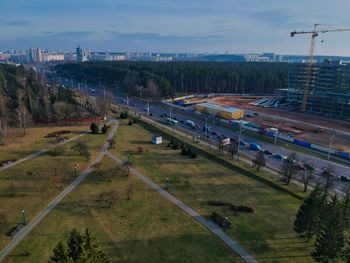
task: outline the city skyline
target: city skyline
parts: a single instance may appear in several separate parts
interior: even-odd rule
[[[273,52],[281,54],[294,54],[307,55],[311,39],[308,35],[291,38],[289,33],[294,30],[304,30],[311,29],[314,23],[320,23],[326,28],[350,28],[350,19],[345,15],[350,3],[343,0],[338,0],[331,3],[325,1],[317,2],[313,0],[306,3],[300,0],[289,3],[282,3],[270,0],[262,2],[257,0],[250,1],[249,7],[245,1],[239,0],[232,1],[226,0],[213,1],[205,0],[200,2],[179,0],[175,3],[167,0],[133,1],[129,3],[107,0],[102,3],[95,0],[84,1],[64,0],[57,2],[47,2],[42,0],[30,1],[17,0],[11,1],[4,0],[2,6],[4,12],[0,21],[0,28],[3,33],[0,37],[0,49],[25,49],[31,47],[40,47],[44,49],[60,49],[73,50],[78,44],[91,50],[142,51],[167,52],[185,52],[252,53]],[[348,45],[350,38],[350,32],[320,34],[315,52],[316,55],[335,55],[350,56]]]

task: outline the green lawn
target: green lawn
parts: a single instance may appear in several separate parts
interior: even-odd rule
[[[57,242],[65,240],[73,227],[83,231],[87,226],[96,237],[112,262],[150,262],[154,263],[173,262],[243,262],[222,243],[207,230],[191,218],[136,178],[126,176],[126,171],[118,167],[109,158],[105,157],[100,168],[89,176],[84,182],[44,219],[42,223],[24,239],[5,262],[47,262],[52,250]],[[131,185],[133,190],[129,201],[127,192]],[[112,200],[113,195],[115,201],[112,206],[108,208],[108,200]],[[24,256],[25,251],[29,252],[30,256]],[[113,180],[107,182],[111,174]]]
[[[194,159],[180,155],[180,150],[176,150],[166,147],[166,143],[156,146],[150,143],[154,129],[137,124],[128,127],[124,121],[120,126],[117,136],[117,147],[111,151],[126,160],[127,153],[131,151],[135,167],[162,186],[166,178],[171,180],[170,192],[205,216],[215,211],[231,219],[233,228],[227,232],[258,258],[262,262],[313,262],[309,254],[313,248],[311,244],[305,242],[297,237],[292,228],[292,223],[303,196],[301,187],[294,185],[286,186],[280,182],[280,178],[270,175],[265,172],[256,173],[250,166],[239,163],[239,166],[250,172],[249,176],[237,172],[229,165],[225,165],[216,161],[207,154],[207,158],[201,155]],[[254,208],[254,214],[241,214],[236,215],[228,209],[210,206],[206,202],[210,200],[231,202],[236,205],[245,205]],[[190,178],[190,187],[184,183],[187,177]],[[142,147],[143,153],[138,153],[138,147]]]
[[[102,134],[96,135],[88,134],[78,140],[85,141],[90,149],[91,157],[88,162],[86,158],[79,155],[70,148],[77,142],[71,142],[63,146],[64,152],[62,155],[54,157],[47,153],[28,161],[22,163],[0,172],[0,249],[12,238],[7,234],[10,230],[21,222],[22,218],[21,210],[25,210],[28,222],[40,211],[61,191],[74,179],[74,164],[79,164],[78,173],[84,170],[88,165],[98,154],[107,136]]]
[[[22,131],[18,128],[12,128],[9,130],[5,145],[0,145],[0,163],[6,160],[13,159],[17,160],[26,156],[32,153],[44,148],[48,148],[52,146],[56,139],[54,138],[45,138],[46,135],[52,132],[63,130],[69,130],[73,132],[71,133],[62,135],[61,137],[70,138],[78,135],[79,133],[89,131],[89,126],[86,124],[77,124],[79,125],[65,126],[39,126],[31,127],[26,129],[26,135],[22,137]]]

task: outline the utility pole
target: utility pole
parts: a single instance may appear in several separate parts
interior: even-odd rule
[[[335,136],[335,134],[333,134],[330,139],[330,143],[329,148],[328,155],[327,159],[329,163],[330,162],[330,158],[332,149],[332,146],[333,140]]]
[[[149,99],[147,102],[147,112],[148,116],[150,116],[150,112]]]
[[[22,217],[23,225],[26,225],[26,218],[25,211],[23,208],[22,213]]]
[[[126,94],[126,98],[127,108],[129,108],[129,101],[128,94]]]
[[[237,152],[237,161],[239,161],[240,155],[240,146],[242,131],[242,120],[240,120],[240,127],[238,139]]]

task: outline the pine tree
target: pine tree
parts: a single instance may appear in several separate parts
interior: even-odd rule
[[[110,262],[108,258],[102,250],[94,237],[93,238],[87,228],[84,235],[80,234],[77,230],[73,229],[66,243],[59,242],[53,251],[53,254],[50,258],[49,263],[108,263]]]
[[[53,251],[53,255],[50,257],[49,262],[50,263],[57,263],[70,262],[69,259],[67,246],[61,242],[59,242],[56,247],[55,247]],[[72,260],[71,262],[73,262]]]
[[[349,229],[350,225],[350,192],[347,192],[342,202],[342,218],[344,225],[344,227],[346,230]]]
[[[312,256],[317,262],[323,262],[325,263],[338,258],[342,249],[344,245],[344,230],[343,223],[341,219],[341,208],[340,203],[336,195],[334,195],[330,203],[330,209],[327,217],[323,225],[321,230],[318,234],[316,240],[314,253],[313,251]]]
[[[320,212],[320,208],[323,207],[322,202],[323,202],[322,195],[322,190],[317,185],[315,188],[305,200],[299,209],[294,222],[294,229],[301,237],[306,238],[310,240],[312,236],[316,234],[318,228],[318,224]]]

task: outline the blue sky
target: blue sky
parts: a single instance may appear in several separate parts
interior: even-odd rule
[[[0,49],[14,48],[23,49],[33,46],[37,46],[46,49],[61,49],[72,50],[79,44],[83,47],[91,50],[136,51],[177,52],[222,52],[237,53],[272,52],[283,54],[307,54],[311,38],[307,35],[301,35],[291,38],[290,31],[311,29],[314,23],[320,23],[325,28],[350,28],[350,0],[295,0],[291,1],[281,0],[0,0]],[[323,34],[319,37],[315,53],[333,55],[350,55],[350,32]]]

